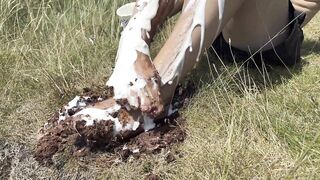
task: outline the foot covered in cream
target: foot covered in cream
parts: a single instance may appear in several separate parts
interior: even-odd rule
[[[122,31],[117,54],[115,68],[110,78],[107,82],[106,85],[114,88],[114,99],[118,101],[122,105],[126,106],[128,110],[133,109],[139,109],[146,115],[150,117],[155,117],[163,111],[163,104],[160,97],[160,90],[161,82],[159,74],[156,69],[151,60],[150,51],[150,42],[156,29],[153,25],[152,21],[157,16],[159,5],[159,0],[138,0],[135,9],[136,13],[132,15],[132,16],[124,30]]]
[[[138,53],[138,57],[134,65],[136,73],[145,81],[145,85],[143,88],[139,89],[135,92],[136,91],[132,91],[133,98],[137,98],[139,103],[139,106],[142,112],[147,114],[153,117],[155,117],[160,114],[163,110],[163,103],[160,95],[160,88],[161,82],[160,77],[157,71],[149,58],[149,56],[147,56],[142,53]]]
[[[160,94],[160,88],[161,82],[160,77],[151,60],[150,61],[150,56],[144,54],[136,50],[136,59],[133,63],[129,63],[118,61],[114,70],[111,76],[106,85],[114,88],[114,98],[117,102],[123,106],[127,107],[127,110],[141,110],[141,112],[151,117],[155,117],[160,114],[163,110],[163,105]]]

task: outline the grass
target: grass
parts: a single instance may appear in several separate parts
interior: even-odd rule
[[[317,179],[320,175],[320,42],[320,18],[319,14],[305,29],[306,39],[303,48],[303,64],[291,69],[277,68],[262,72],[252,69],[248,69],[232,64],[225,65],[215,59],[208,61],[206,57],[192,75],[198,89],[189,106],[182,111],[183,115],[188,121],[188,137],[185,143],[173,149],[181,154],[174,163],[167,164],[165,160],[165,152],[143,158],[135,162],[106,167],[103,162],[109,158],[105,155],[90,163],[84,163],[80,160],[61,158],[57,166],[48,168],[39,166],[31,156],[35,145],[37,131],[52,113],[81,91],[82,87],[89,87],[95,84],[103,84],[112,71],[117,48],[120,31],[115,11],[125,0],[66,1],[58,0],[1,0],[0,5],[0,158],[0,177],[10,177],[16,179],[50,178],[55,179],[109,179],[142,179],[147,173],[154,173],[165,179],[251,179],[255,178],[270,179]],[[169,31],[165,30],[158,36],[153,49],[153,55],[159,48]],[[172,27],[172,22],[168,22],[169,29]]]

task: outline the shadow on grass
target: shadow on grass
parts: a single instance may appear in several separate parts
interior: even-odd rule
[[[300,62],[290,67],[271,65],[267,65],[263,64],[259,66],[248,63],[244,63],[241,61],[235,61],[228,59],[220,59],[211,51],[206,54],[202,59],[198,66],[191,74],[191,78],[199,88],[205,85],[214,85],[212,86],[227,85],[224,89],[232,90],[239,94],[246,92],[251,89],[255,89],[260,92],[266,90],[271,89],[277,86],[285,83],[295,76],[300,74],[304,66],[309,63],[302,58]],[[315,53],[320,54],[320,47],[318,41],[310,40],[306,40],[303,45],[302,50],[301,48],[302,57]]]
[[[303,46],[301,52],[302,56],[307,56],[311,54],[320,54],[320,39],[316,40],[312,39],[306,39],[303,44]]]
[[[191,93],[190,96],[197,94],[198,90],[204,87],[214,87],[219,89],[223,89],[224,93],[233,92],[242,97],[246,92],[263,92],[274,88],[280,85],[286,84],[291,79],[301,73],[304,67],[309,64],[304,57],[314,54],[320,54],[320,44],[318,40],[306,39],[303,44],[301,51],[301,55],[302,57],[300,62],[291,67],[263,65],[259,67],[248,64],[244,64],[240,61],[236,62],[229,59],[219,59],[213,52],[209,52],[203,56],[196,69],[193,70],[188,77],[188,80],[193,82],[195,87]]]

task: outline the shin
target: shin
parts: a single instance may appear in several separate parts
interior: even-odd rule
[[[161,93],[166,104],[169,104],[172,98],[174,90],[179,82],[186,76],[198,61],[204,49],[210,46],[215,38],[218,36],[224,26],[243,3],[243,0],[190,0],[185,2],[184,8],[171,35],[164,45],[155,59],[154,63],[161,77],[162,82]]]
[[[159,94],[158,90],[160,85],[159,76],[151,60],[149,47],[159,25],[165,21],[167,17],[176,12],[180,4],[173,1],[159,0],[137,0],[135,11],[128,24],[122,32],[117,55],[115,69],[107,83],[108,86],[113,86],[115,94],[115,99],[125,99],[131,107],[137,108],[146,105],[153,103],[150,101],[159,101]]]

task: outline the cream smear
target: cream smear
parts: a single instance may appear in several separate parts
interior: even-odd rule
[[[188,50],[191,52],[193,51],[192,46],[192,33],[194,29],[198,26],[201,28],[201,35],[200,48],[198,53],[197,60],[199,60],[199,59],[204,42],[205,30],[205,10],[206,0],[190,0],[183,10],[181,15],[183,15],[187,13],[190,14],[194,14],[191,16],[185,16],[188,17],[185,24],[184,39],[177,47],[179,47],[177,55],[174,60],[172,64],[166,69],[165,68],[164,72],[159,72],[161,77],[162,84],[170,84],[174,81],[173,80],[177,78],[177,84],[179,81],[180,75],[183,69],[183,63],[184,65],[186,51]]]
[[[141,116],[135,121],[128,121],[125,125],[120,122],[119,118],[111,116],[120,110],[121,106],[117,103],[107,109],[102,109],[91,107],[84,107],[90,104],[86,102],[91,98],[87,97],[83,97],[77,96],[69,102],[67,106],[64,106],[64,109],[60,111],[59,116],[59,122],[63,121],[69,117],[74,117],[76,121],[85,121],[87,126],[92,126],[96,123],[103,121],[110,121],[114,122],[113,132],[115,135],[123,131],[129,130],[130,131],[135,131],[141,126],[147,131],[154,128],[155,126],[152,119],[147,116]],[[69,114],[69,111],[78,112],[70,116]]]
[[[148,55],[151,60],[149,47],[147,43],[142,39],[143,31],[147,33],[147,37],[149,37],[148,32],[152,31],[151,30],[151,20],[156,16],[159,6],[159,0],[138,0],[136,4],[137,13],[131,17],[131,18],[121,34],[116,60],[115,68],[110,78],[105,85],[112,86],[114,89],[114,99],[127,99],[130,106],[138,108],[139,104],[138,97],[146,97],[143,90],[146,86],[146,82],[143,78],[139,76],[135,70],[134,65],[137,59],[138,52]],[[145,99],[140,99],[142,103]]]
[[[142,97],[147,97],[146,92],[143,90],[147,84],[145,80],[140,76],[136,73],[134,65],[137,59],[138,53],[142,53],[148,56],[151,61],[149,45],[142,39],[144,31],[149,39],[150,37],[149,33],[151,30],[151,20],[156,16],[159,6],[159,0],[138,0],[136,3],[136,8],[137,12],[132,16],[127,25],[122,32],[120,40],[117,54],[115,67],[113,72],[110,78],[107,82],[106,85],[114,88],[114,99],[125,99],[129,102],[126,106],[128,111],[132,107],[139,108],[139,97],[140,99],[140,103],[144,104],[145,99]],[[154,128],[155,124],[153,123],[153,119],[145,115],[141,115],[138,120],[126,126],[126,128],[130,128],[135,131],[139,126],[141,122],[137,121],[142,120],[144,125],[144,129],[147,131]],[[158,88],[157,82],[153,82],[154,84],[154,88]]]
[[[183,69],[183,67],[187,50],[191,52],[193,51],[192,46],[193,45],[192,40],[192,34],[195,28],[198,26],[201,28],[201,37],[200,46],[197,58],[198,62],[204,45],[205,29],[205,16],[206,0],[190,0],[183,10],[181,15],[188,14],[193,14],[193,16],[186,16],[185,22],[185,28],[183,32],[185,38],[176,46],[180,49],[177,49],[177,54],[174,59],[172,64],[166,69],[159,73],[161,77],[162,84],[171,84],[176,78],[179,84],[180,75]],[[225,5],[225,0],[218,0],[219,16],[219,21],[218,28],[216,34],[220,32]]]

